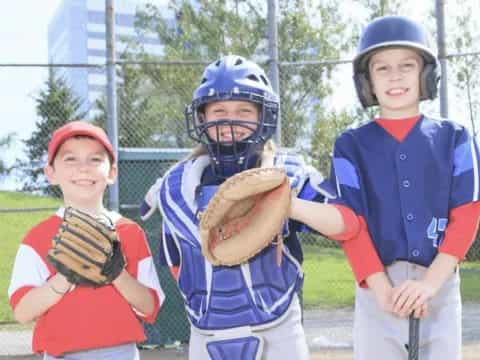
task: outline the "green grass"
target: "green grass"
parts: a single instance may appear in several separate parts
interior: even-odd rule
[[[31,227],[52,214],[53,211],[49,211],[0,213],[1,234],[0,240],[0,323],[13,320],[11,310],[8,301],[7,292],[14,260],[20,243],[27,232]],[[0,206],[2,209],[39,207],[59,207],[60,201],[49,198],[27,195],[21,193],[5,192],[0,192]]]
[[[310,245],[305,245],[304,249],[305,257],[304,265],[305,273],[305,281],[303,295],[304,307],[338,307],[353,306],[354,298],[354,279],[349,266],[341,250]],[[8,303],[7,292],[14,260],[19,244],[26,233],[31,227],[50,215],[52,210],[36,212],[0,213],[1,232],[0,251],[0,324],[14,320]],[[60,205],[59,201],[54,199],[9,192],[0,192],[0,208],[27,208],[56,207]],[[462,264],[462,296],[465,301],[480,301],[480,262],[467,262]]]
[[[305,274],[305,280],[303,292],[303,301],[305,307],[336,307],[353,306],[354,300],[354,279],[349,266],[341,250],[337,249],[332,249],[309,246],[304,246],[305,258],[304,266]],[[463,301],[471,301],[480,302],[480,261],[473,262],[465,262],[461,264],[461,291]]]
[[[461,278],[461,292],[463,301],[473,301],[480,302],[480,261],[476,261],[474,262],[468,262],[462,263],[460,272]]]
[[[304,267],[305,275],[305,280],[303,292],[303,303],[306,308],[315,306],[330,307],[337,307],[352,306],[354,298],[354,278],[349,266],[341,250],[320,248],[311,246],[304,247],[305,253]]]

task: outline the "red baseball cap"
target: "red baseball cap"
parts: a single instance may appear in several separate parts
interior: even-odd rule
[[[48,163],[52,164],[58,148],[68,139],[74,136],[82,135],[91,137],[100,142],[105,148],[113,160],[115,162],[115,156],[112,144],[110,142],[107,135],[103,129],[99,127],[83,121],[71,121],[54,131],[48,147]]]

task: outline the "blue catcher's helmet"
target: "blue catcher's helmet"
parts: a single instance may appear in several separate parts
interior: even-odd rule
[[[433,99],[437,96],[438,83],[440,76],[438,61],[435,55],[430,48],[428,39],[428,35],[424,27],[420,24],[402,16],[384,16],[376,19],[369,23],[362,33],[357,50],[357,54],[353,61],[353,65],[354,81],[357,94],[361,103],[364,108],[378,104],[376,96],[372,93],[372,89],[369,78],[368,67],[369,61],[373,54],[380,49],[400,47],[408,48],[417,52],[424,59],[424,67],[420,76],[420,100]]]
[[[271,138],[276,129],[279,105],[279,100],[262,68],[253,62],[237,55],[229,55],[221,58],[207,66],[202,76],[200,84],[194,92],[192,103],[186,107],[185,113],[188,133],[190,137],[206,146],[213,163],[215,172],[221,176],[227,176],[252,166],[251,162],[256,161],[258,152],[262,149],[266,141]],[[207,104],[214,102],[228,100],[235,100],[246,101],[256,104],[259,109],[259,115],[258,124],[236,119],[223,119],[215,121],[206,122],[204,118],[204,109]],[[220,142],[209,137],[207,129],[218,126],[230,127],[232,134],[232,142]],[[233,132],[233,126],[240,126],[254,131],[245,139],[234,140]]]

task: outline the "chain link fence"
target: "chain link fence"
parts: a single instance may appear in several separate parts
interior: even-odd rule
[[[125,62],[117,65],[118,81],[119,177],[120,209],[122,214],[140,223],[146,233],[156,262],[160,246],[160,214],[143,223],[138,216],[138,205],[148,189],[169,167],[188,153],[193,144],[187,135],[184,118],[184,108],[190,101],[206,63],[155,63]],[[10,160],[14,168],[10,174],[16,179],[16,188],[30,194],[43,194],[57,199],[60,195],[57,189],[48,186],[41,171],[46,159],[46,148],[53,130],[67,121],[79,118],[95,122],[106,127],[105,67],[8,67],[0,67],[0,72],[8,72],[12,82],[16,76],[32,75],[39,80],[31,89],[25,89],[25,109],[18,109],[23,114],[39,120],[29,139],[15,146],[18,159]],[[307,154],[312,158],[311,162],[325,173],[328,169],[330,149],[334,138],[349,124],[363,120],[368,116],[355,106],[356,100],[350,75],[350,63],[316,63],[280,64],[281,112],[281,145]],[[306,275],[302,299],[307,321],[309,311],[333,307],[352,307],[354,282],[348,266],[337,243],[312,234],[302,236],[305,258],[304,266]],[[3,228],[0,249],[6,261],[0,263],[0,289],[5,295],[16,250],[22,237],[30,227],[53,212],[59,204],[58,200],[48,206],[48,212],[38,198],[18,196],[7,200],[9,192],[1,192],[0,219]],[[167,269],[157,264],[162,285],[167,295],[167,301],[156,323],[146,326],[149,344],[170,344],[176,341],[187,342],[189,331],[181,297]],[[465,274],[477,279],[480,272],[480,242],[477,238],[464,263]],[[82,96],[78,92],[86,83],[71,87],[67,81],[76,69],[90,82],[90,91]],[[12,323],[13,318],[8,306],[8,299],[1,297],[0,323]],[[349,109],[347,116],[337,104],[346,99],[353,99],[344,107]],[[340,341],[344,335],[337,335],[333,329],[329,335]],[[468,300],[480,302],[473,294]],[[338,80],[330,81],[332,74]]]

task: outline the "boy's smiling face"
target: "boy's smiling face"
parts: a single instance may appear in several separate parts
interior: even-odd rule
[[[423,68],[423,60],[420,55],[416,52],[407,48],[388,48],[377,52],[371,58],[368,65],[372,89],[378,100],[380,107],[380,114],[382,118],[399,119],[419,115],[420,84],[420,74]]]
[[[45,166],[45,172],[51,184],[55,185],[59,185],[62,191],[65,205],[87,210],[96,211],[102,207],[102,203],[104,192],[107,186],[113,183],[115,179],[117,171],[116,166],[110,162],[108,153],[102,144],[96,140],[88,137],[81,136],[68,138],[59,148],[52,165]]]

